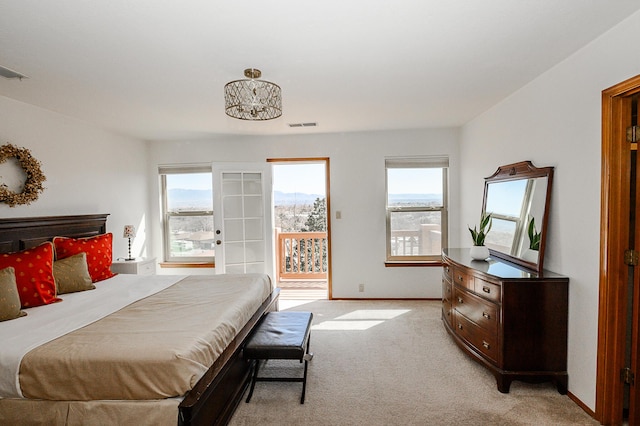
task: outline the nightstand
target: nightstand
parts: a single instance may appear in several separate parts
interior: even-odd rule
[[[121,260],[112,261],[111,270],[114,273],[130,274],[145,275],[155,275],[156,271],[156,258],[137,258],[134,260],[129,261]]]

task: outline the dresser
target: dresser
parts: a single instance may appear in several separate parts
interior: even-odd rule
[[[114,273],[130,274],[145,275],[155,275],[156,271],[156,258],[137,258],[134,260],[128,261],[122,260],[112,261],[111,270]]]
[[[508,393],[512,380],[534,382],[553,381],[561,394],[567,394],[567,356],[568,278],[549,271],[533,272],[499,259],[490,258],[486,261],[471,260],[468,249],[445,249],[443,253],[442,304],[442,318],[445,327],[457,345],[473,359],[488,368],[495,375],[498,391]]]

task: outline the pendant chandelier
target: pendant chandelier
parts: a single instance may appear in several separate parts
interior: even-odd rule
[[[229,82],[224,86],[225,100],[225,111],[228,116],[239,119],[255,121],[275,119],[282,115],[282,106],[281,89],[277,84],[262,80],[258,80],[261,75],[261,71],[253,68],[244,69],[244,74],[247,79],[238,80]]]

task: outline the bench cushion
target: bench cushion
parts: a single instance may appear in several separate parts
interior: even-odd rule
[[[250,338],[244,349],[244,357],[250,359],[302,359],[306,351],[306,344],[309,336],[312,319],[312,313],[308,312],[269,312],[264,318]]]

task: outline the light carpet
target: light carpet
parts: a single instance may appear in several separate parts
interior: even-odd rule
[[[231,421],[231,426],[254,425],[598,425],[593,419],[565,395],[560,395],[551,383],[531,384],[514,381],[508,394],[502,394],[497,389],[494,376],[460,350],[448,335],[441,321],[441,303],[437,301],[333,301],[321,300],[297,305],[289,310],[311,311],[314,315],[311,337],[311,351],[315,355],[309,366],[305,405],[300,403],[301,383],[267,382],[257,383],[250,403],[241,402]],[[269,361],[261,370],[261,374],[303,374],[299,361]]]

